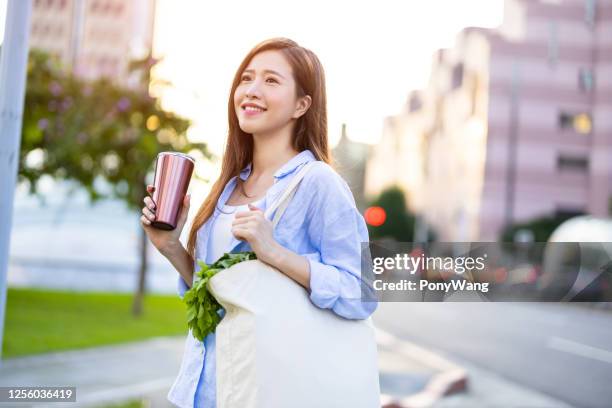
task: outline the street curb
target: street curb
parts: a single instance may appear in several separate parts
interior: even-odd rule
[[[381,396],[381,402],[382,408],[423,408],[432,406],[434,403],[444,396],[465,391],[468,385],[468,377],[467,373],[463,368],[452,362],[431,351],[407,341],[401,340],[394,336],[376,327],[376,340],[378,344],[391,348],[395,352],[405,357],[413,360],[424,366],[430,367],[439,373],[432,376],[423,390],[417,393],[398,400],[388,396]]]

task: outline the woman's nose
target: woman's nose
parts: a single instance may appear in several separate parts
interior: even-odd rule
[[[255,97],[259,98],[260,96],[259,81],[253,81],[250,85],[246,90],[245,94],[247,98]]]

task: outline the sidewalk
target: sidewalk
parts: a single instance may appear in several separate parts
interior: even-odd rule
[[[3,360],[0,370],[0,386],[47,386],[52,385],[77,386],[77,403],[51,403],[43,404],[19,403],[19,407],[96,407],[151,395],[157,395],[162,391],[164,398],[155,401],[154,407],[172,407],[165,399],[165,394],[172,384],[179,368],[184,346],[184,337],[168,337],[114,346],[108,346]],[[12,404],[0,403],[0,407],[8,407]]]
[[[77,403],[51,403],[43,404],[19,403],[19,407],[98,407],[133,399],[146,399],[151,407],[173,407],[165,398],[179,368],[184,344],[184,336],[153,339],[127,344],[47,354],[4,360],[0,369],[0,385],[31,386],[54,385],[77,386]],[[449,362],[415,345],[401,341],[378,329],[377,334],[382,399],[381,404],[389,407],[400,406],[418,407],[431,405],[439,396],[445,394],[449,385],[461,388],[466,383],[457,383],[455,377],[448,381],[449,370],[461,370]],[[401,401],[402,405],[393,405],[393,401]],[[0,403],[0,408],[11,405]]]
[[[419,408],[432,406],[438,401],[448,395],[459,393],[465,390],[468,384],[467,372],[461,367],[437,354],[415,344],[401,340],[387,332],[377,328],[376,337],[378,346],[381,394],[381,404],[383,408]]]

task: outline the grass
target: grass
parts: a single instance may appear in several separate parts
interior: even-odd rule
[[[141,400],[132,400],[125,402],[116,404],[106,405],[105,405],[98,408],[142,408],[146,406]]]
[[[10,288],[8,292],[3,349],[3,358],[33,354],[113,344],[145,339],[153,337],[183,334],[187,331],[185,306],[177,296],[146,295],[142,316],[138,318],[131,315],[132,294],[61,292],[57,291]]]

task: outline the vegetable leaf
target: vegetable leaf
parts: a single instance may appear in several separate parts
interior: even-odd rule
[[[200,268],[196,275],[196,281],[191,288],[184,295],[183,300],[187,307],[187,320],[188,326],[192,331],[193,336],[201,341],[209,334],[215,331],[216,327],[222,319],[218,313],[222,307],[208,290],[207,285],[208,281],[216,274],[240,262],[257,259],[254,252],[241,252],[239,253],[226,253],[211,265],[208,265],[201,260],[196,261]]]

